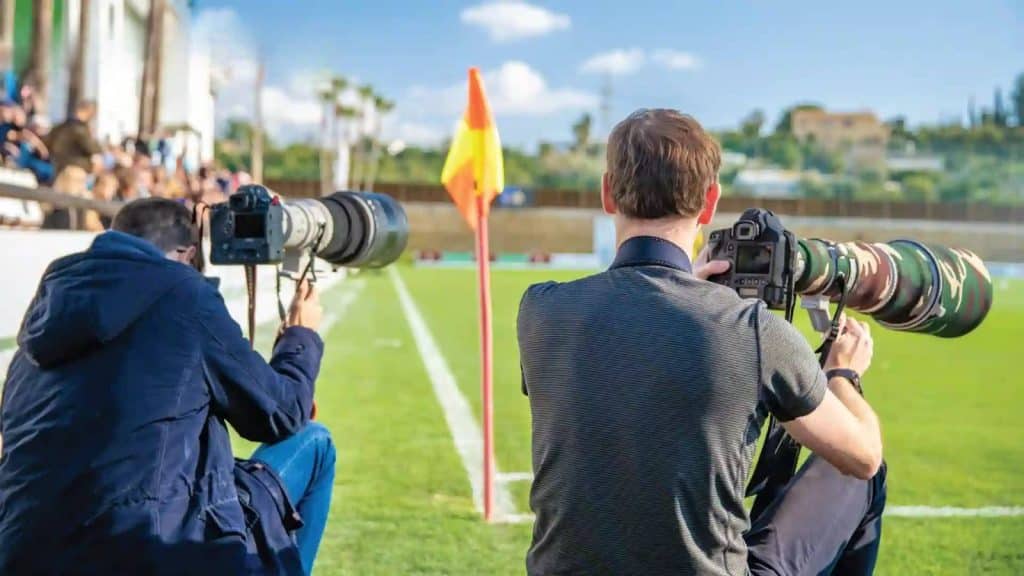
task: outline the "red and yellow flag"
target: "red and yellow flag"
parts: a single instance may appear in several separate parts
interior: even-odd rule
[[[469,69],[469,97],[467,109],[458,126],[442,172],[441,180],[458,208],[472,229],[476,230],[478,219],[477,197],[482,197],[481,209],[486,216],[491,202],[504,188],[503,160],[500,140],[485,94],[479,70],[475,67]]]

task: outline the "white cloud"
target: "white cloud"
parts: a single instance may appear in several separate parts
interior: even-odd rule
[[[434,146],[438,144],[450,135],[450,131],[431,124],[420,122],[404,121],[396,114],[385,120],[383,124],[382,134],[383,140],[390,142],[400,141],[403,145],[408,144],[420,146]]]
[[[674,70],[691,70],[699,68],[702,64],[701,60],[691,53],[687,52],[668,49],[662,49],[654,52],[652,56],[653,60],[665,67]]]
[[[211,8],[200,11],[195,20],[192,34],[197,45],[209,53],[211,65],[211,72],[218,83],[222,85],[229,85],[235,82],[252,82],[256,77],[258,69],[258,53],[251,35],[242,23],[237,13],[229,8]]]
[[[542,36],[552,32],[569,28],[571,21],[569,15],[556,13],[539,6],[520,1],[508,1],[501,0],[468,7],[461,12],[460,18],[463,23],[479,26],[485,29],[493,41],[502,42],[531,37]]]
[[[597,106],[598,100],[594,94],[570,88],[552,88],[540,73],[522,61],[508,61],[496,69],[484,71],[483,76],[486,94],[496,116],[540,117],[564,111],[593,108]],[[417,86],[411,88],[407,98],[399,101],[399,108],[415,117],[440,117],[455,119],[465,109],[467,97],[466,81],[441,88],[432,88]]]
[[[637,48],[626,50],[620,49],[596,54],[585,61],[581,67],[581,72],[595,74],[624,75],[634,73],[644,65],[646,58],[644,51]]]
[[[542,116],[561,111],[595,107],[598,99],[592,94],[569,88],[551,89],[542,75],[523,62],[517,61],[505,62],[498,70],[483,73],[484,78],[495,113],[526,116]]]
[[[278,86],[266,86],[263,91],[263,113],[268,129],[272,130],[276,127],[288,126],[307,127],[319,126],[322,113],[322,105],[316,95],[311,92],[295,93]]]

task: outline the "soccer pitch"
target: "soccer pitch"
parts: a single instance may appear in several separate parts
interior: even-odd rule
[[[485,525],[475,508],[470,483],[400,301],[393,273],[399,275],[478,422],[480,411],[477,314],[474,271],[412,268],[406,266],[387,273],[363,273],[336,286],[322,296],[329,323],[325,361],[317,387],[318,419],[332,429],[339,455],[332,513],[316,567],[316,574],[374,575],[423,574],[524,574],[524,555],[531,536],[531,523]],[[1023,380],[1014,364],[1024,333],[1024,283],[997,280],[993,309],[982,327],[964,338],[949,340],[877,329],[874,365],[865,379],[866,394],[882,419],[889,473],[889,506],[921,506],[933,514],[945,506],[963,509],[1024,507],[1024,422],[1018,412],[1024,403]],[[893,517],[885,518],[879,574],[1024,574],[1024,516],[972,517]],[[521,394],[515,326],[519,298],[528,284],[549,279],[566,280],[582,275],[579,271],[493,271],[496,462],[504,474],[530,471],[530,417],[527,399]],[[528,479],[506,483],[518,512],[528,512]],[[264,346],[271,338],[272,329],[261,334]]]

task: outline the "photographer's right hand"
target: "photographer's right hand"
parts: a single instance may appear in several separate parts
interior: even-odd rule
[[[309,281],[305,280],[297,285],[295,295],[289,308],[286,327],[297,326],[305,327],[315,331],[319,329],[322,316],[322,309],[316,288]]]
[[[841,368],[854,370],[858,374],[863,376],[870,366],[873,354],[873,342],[868,324],[845,316],[841,317],[839,335],[833,344],[824,368],[825,371]]]

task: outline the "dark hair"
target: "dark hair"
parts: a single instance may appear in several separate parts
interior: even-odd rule
[[[607,150],[607,169],[611,193],[619,212],[630,218],[655,219],[671,216],[693,217],[703,210],[706,191],[716,180],[721,161],[719,145],[694,118],[671,109],[640,109],[616,125],[608,139]]]
[[[120,209],[113,220],[112,229],[142,238],[157,246],[162,252],[169,252],[178,248],[195,245],[198,240],[191,213],[183,204],[169,199],[152,197],[132,201]]]

